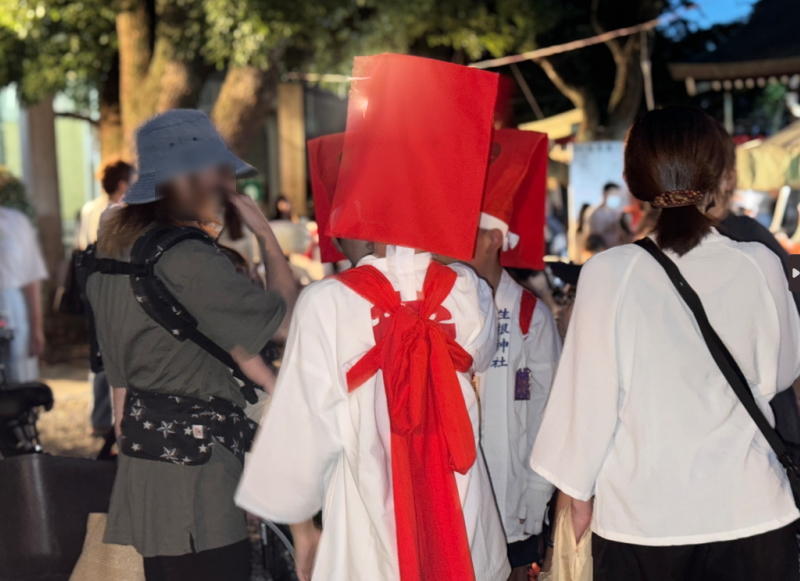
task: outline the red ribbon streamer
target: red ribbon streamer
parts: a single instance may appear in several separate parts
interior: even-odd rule
[[[457,277],[455,271],[433,261],[427,271],[421,301],[403,305],[391,284],[379,270],[367,265],[343,272],[335,278],[390,316],[388,330],[347,373],[348,387],[351,392],[382,370],[392,433],[391,442],[392,470],[400,577],[403,581],[456,579],[474,581],[475,577],[466,528],[454,472],[465,474],[476,461],[475,438],[457,374],[468,371],[472,364],[471,356],[431,318],[452,289]]]

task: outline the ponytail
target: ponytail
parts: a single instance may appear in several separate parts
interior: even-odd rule
[[[662,209],[658,217],[654,230],[658,246],[665,250],[670,250],[681,256],[685,254],[700,243],[705,236],[710,232],[714,222],[704,214],[694,205]]]
[[[682,256],[698,245],[709,234],[714,223],[696,204],[696,200],[718,191],[726,165],[726,155],[715,120],[698,107],[674,106],[648,112],[633,125],[627,137],[625,152],[625,176],[631,193],[640,200],[651,203],[671,194],[691,192],[698,195],[682,200],[678,197],[673,204],[654,204],[663,208],[658,216],[654,230],[658,246]]]

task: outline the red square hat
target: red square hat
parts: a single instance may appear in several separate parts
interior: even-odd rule
[[[355,58],[341,168],[332,208],[328,234],[339,237],[372,241],[419,249],[467,260],[472,257],[488,165],[498,81],[497,74],[435,60],[391,54]]]
[[[500,229],[506,237],[501,257],[502,266],[509,267],[542,270],[544,266],[544,251],[545,205],[548,156],[548,138],[546,134],[512,129],[501,129],[494,132],[490,164],[487,179],[486,189],[479,227],[485,229]]]
[[[344,133],[340,133],[321,137],[308,141],[308,154],[311,184],[315,212],[318,231],[320,252],[322,262],[337,262],[346,259],[344,255],[336,249],[332,238],[326,233],[328,225],[331,207],[339,175],[344,139]]]

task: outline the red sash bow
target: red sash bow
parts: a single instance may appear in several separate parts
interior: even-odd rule
[[[391,440],[392,473],[400,575],[402,581],[416,581],[454,579],[475,581],[468,538],[454,472],[466,473],[476,461],[475,438],[457,375],[470,369],[473,358],[432,318],[453,287],[457,277],[455,271],[433,261],[429,266],[423,288],[423,298],[419,303],[403,304],[391,284],[381,272],[372,266],[363,266],[337,274],[337,279],[389,316],[388,329],[381,337],[376,337],[376,344],[347,372],[348,387],[351,392],[381,370],[383,375],[392,435]]]

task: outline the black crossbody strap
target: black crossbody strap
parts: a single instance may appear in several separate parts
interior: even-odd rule
[[[251,403],[258,402],[255,383],[246,376],[228,352],[199,330],[197,321],[169,291],[161,279],[155,275],[155,265],[164,253],[177,244],[190,239],[199,240],[211,245],[215,244],[207,235],[198,229],[186,227],[164,227],[154,229],[142,236],[133,247],[131,254],[131,262],[145,265],[148,275],[131,276],[131,285],[142,308],[148,315],[171,333],[175,339],[182,341],[186,339],[190,340],[232,370],[232,374],[244,384],[240,389],[246,400]]]
[[[797,470],[788,453],[786,446],[776,431],[770,424],[759,407],[742,371],[710,323],[699,296],[684,278],[676,264],[649,238],[643,238],[634,243],[647,251],[664,269],[681,297],[693,313],[703,337],[714,360],[736,395],[785,468],[793,471]]]

